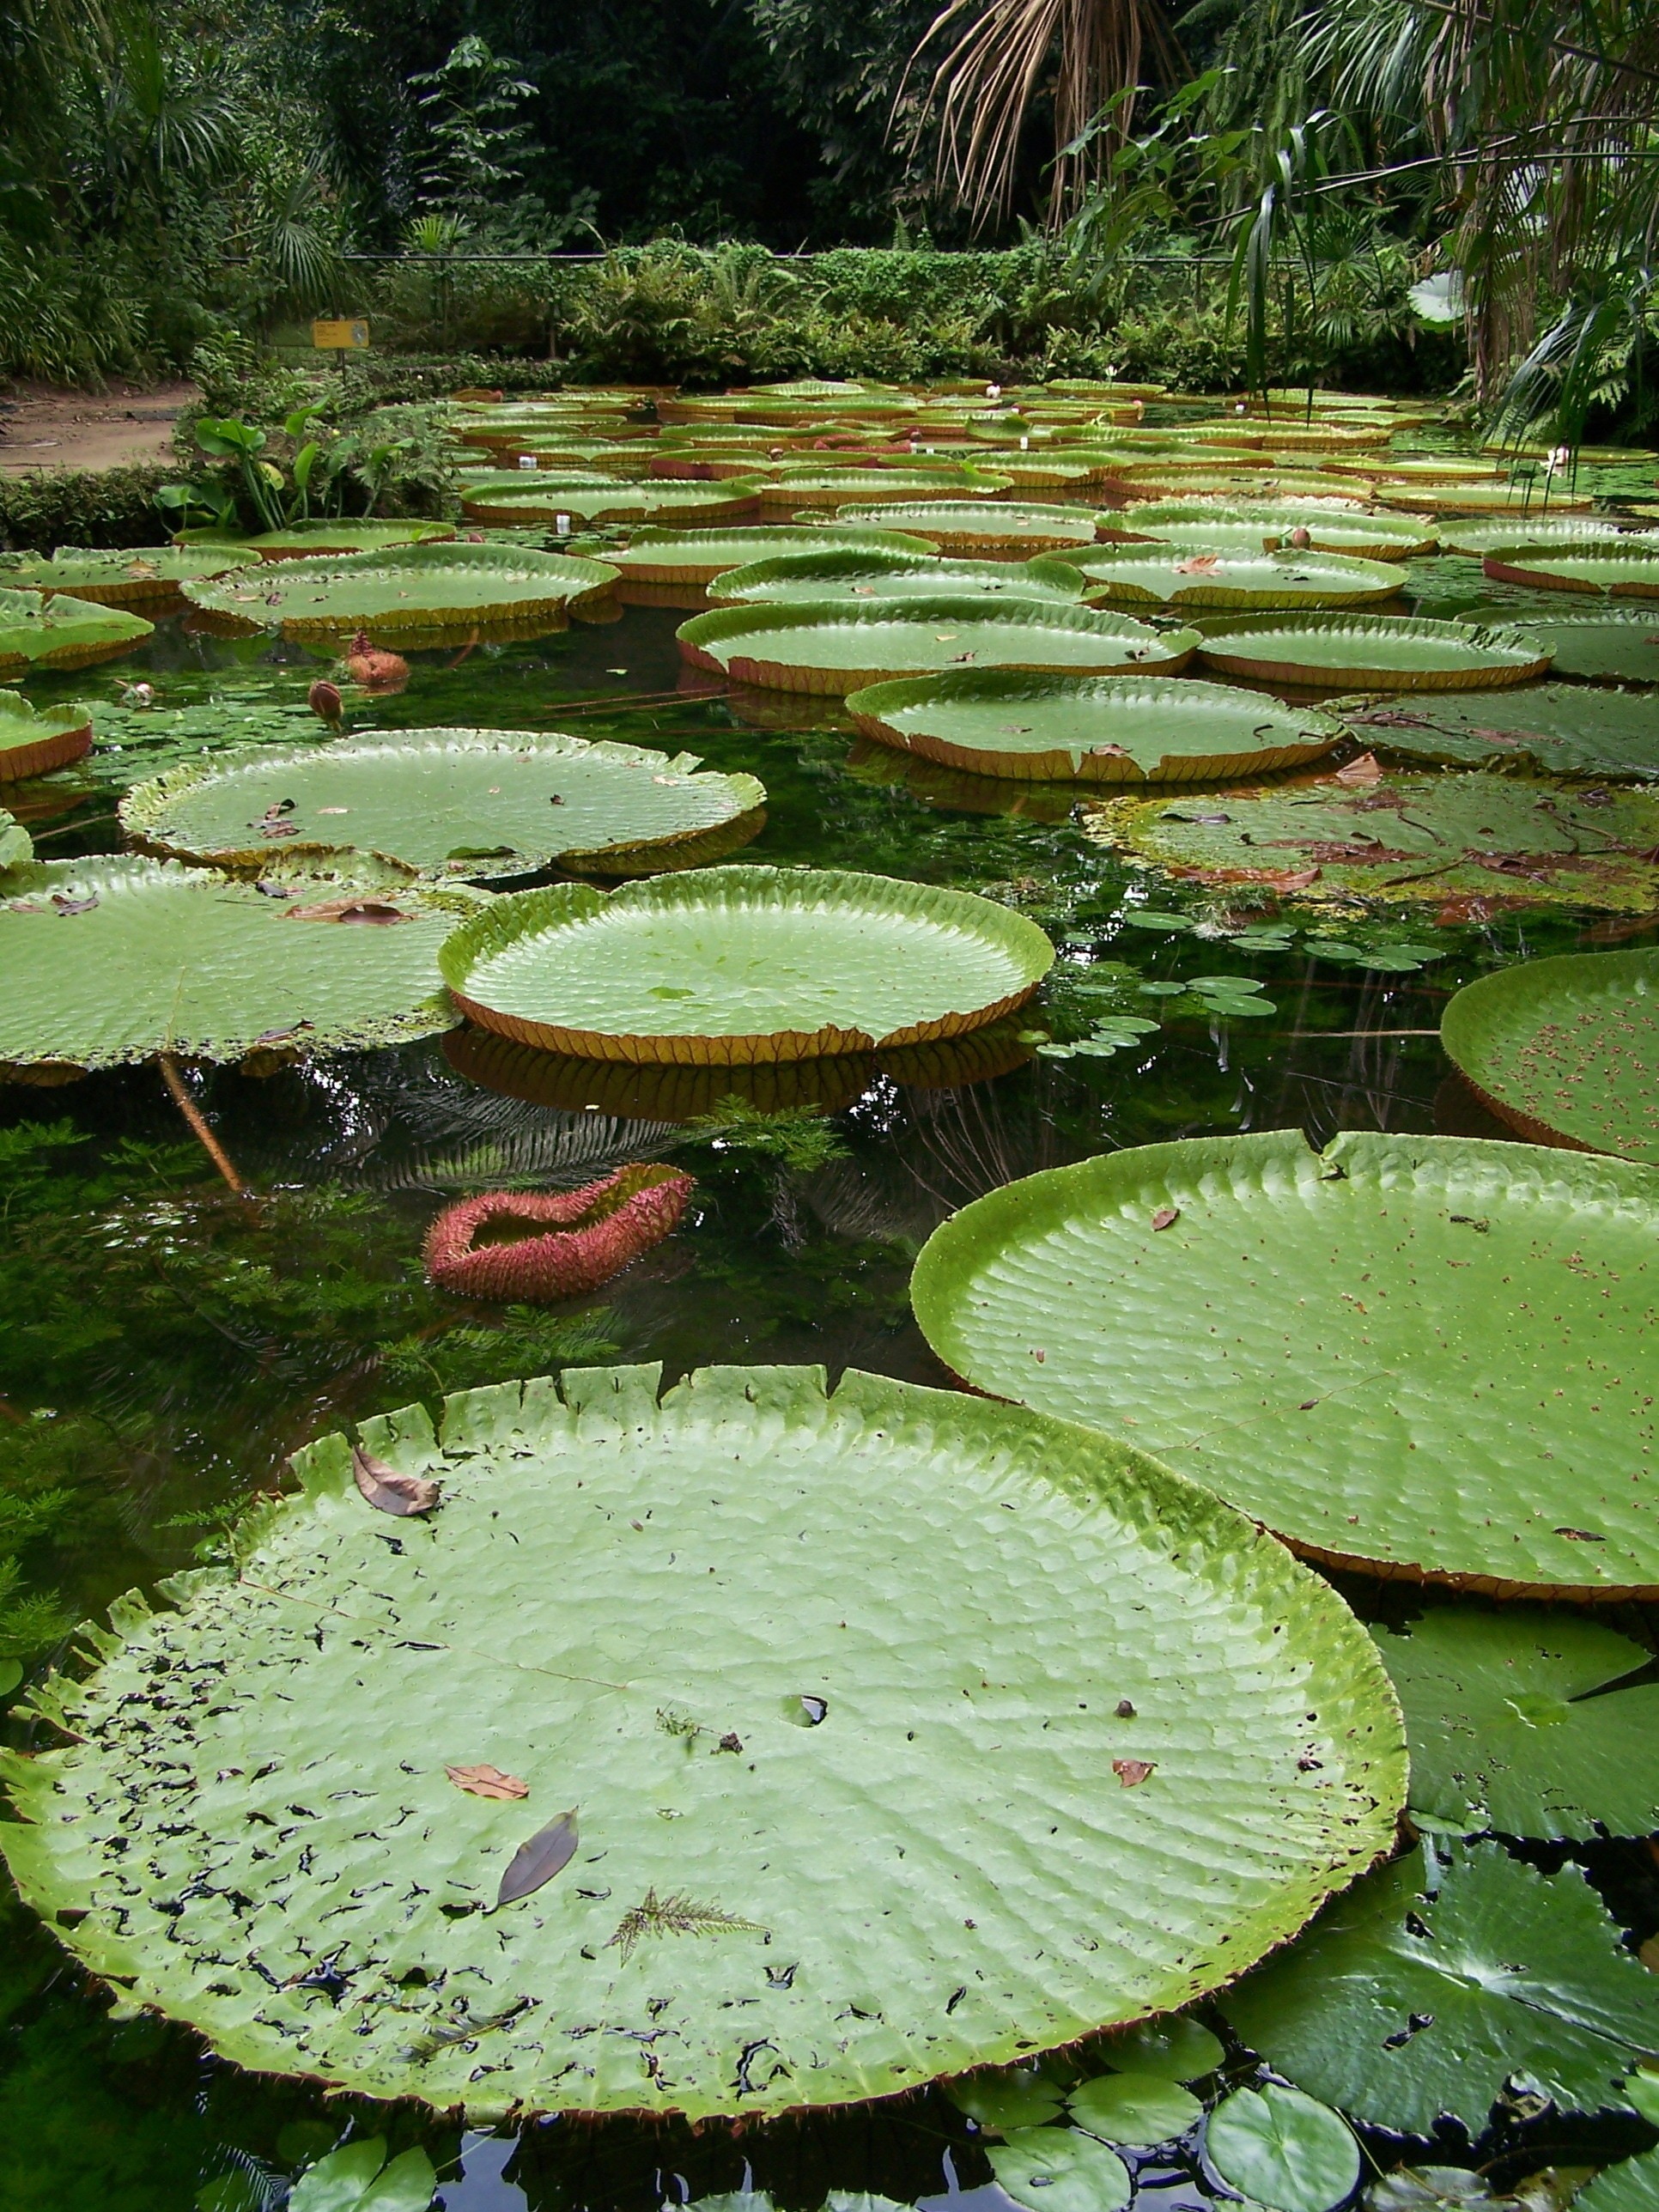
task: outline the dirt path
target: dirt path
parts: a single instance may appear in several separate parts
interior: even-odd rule
[[[182,409],[199,397],[195,386],[183,380],[146,388],[115,381],[103,393],[66,392],[43,386],[19,384],[0,400],[0,475],[15,477],[42,470],[70,469],[98,471],[170,458],[173,425]]]

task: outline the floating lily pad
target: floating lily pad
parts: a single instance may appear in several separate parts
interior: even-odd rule
[[[1484,976],[1456,994],[1442,1016],[1442,1039],[1449,1055],[1496,1114],[1526,1135],[1659,1165],[1659,951],[1652,948],[1529,962]]]
[[[1124,2212],[1133,2193],[1129,2172],[1114,2151],[1085,2131],[1054,2127],[1021,2129],[1001,2145],[989,2146],[988,2153],[998,2185],[1024,2212]]]
[[[1127,1150],[1024,1179],[975,1201],[934,1231],[917,1264],[911,1297],[924,1334],[946,1366],[975,1388],[1125,1435],[1228,1497],[1309,1555],[1385,1574],[1507,1593],[1608,1599],[1659,1590],[1659,1481],[1650,1464],[1642,1336],[1659,1276],[1659,1194],[1647,1169],[1480,1140],[1344,1134],[1320,1155],[1294,1130]]]
[[[389,1044],[444,1030],[455,1019],[437,975],[437,949],[456,921],[456,909],[407,890],[351,892],[313,884],[280,896],[178,864],[137,859],[93,859],[17,869],[0,884],[0,957],[8,985],[0,1003],[0,1065],[22,1069],[49,1063],[89,1069],[141,1060],[161,1050],[222,1061],[270,1047],[308,1052]],[[338,915],[297,918],[319,906],[339,908]]]
[[[1659,613],[1646,616],[1607,613],[1560,614],[1528,611],[1526,632],[1549,653],[1555,675],[1602,682],[1659,684]]]
[[[1601,1623],[1525,1606],[1497,1612],[1452,1607],[1427,1613],[1406,1634],[1374,1631],[1406,1713],[1411,1761],[1410,1802],[1419,1820],[1465,1833],[1490,1829],[1516,1837],[1585,1839],[1599,1831],[1639,1837],[1659,1826],[1659,1781],[1650,1753],[1659,1723],[1659,1686],[1608,1689],[1649,1663],[1650,1653]]]
[[[1139,552],[1129,547],[1038,562],[1037,574],[1056,579],[1067,565],[1084,577],[1090,603],[1171,606],[1182,611],[1201,608],[1336,608],[1374,603],[1394,596],[1402,588],[1399,570],[1389,564],[1331,553],[1248,551]]]
[[[926,538],[901,532],[827,522],[817,526],[769,525],[706,531],[645,528],[634,532],[626,548],[607,550],[606,560],[618,568],[624,580],[648,583],[685,583],[705,585],[724,572],[794,552],[820,553],[832,548],[923,555],[933,550]]]
[[[1547,1879],[1490,1843],[1456,1847],[1443,1862],[1419,1849],[1364,1881],[1325,1914],[1298,1945],[1227,1992],[1223,2007],[1240,2034],[1276,2068],[1356,2118],[1407,2134],[1429,2135],[1443,2114],[1480,2134],[1491,2107],[1510,2079],[1570,2110],[1595,2111],[1622,2103],[1617,2085],[1638,2054],[1659,2049],[1659,1979],[1643,1969],[1582,1875],[1571,1866]]]
[[[215,576],[257,562],[257,556],[239,547],[184,548],[171,545],[113,550],[61,547],[52,556],[25,552],[0,555],[0,585],[10,589],[70,595],[86,604],[125,606],[176,599],[183,580]]]
[[[1206,2131],[1206,2152],[1222,2180],[1253,2203],[1276,2212],[1331,2212],[1352,2196],[1362,2174],[1359,2145],[1342,2116],[1296,2088],[1270,2082],[1259,2090],[1247,2087],[1234,2092],[1212,2112]]]
[[[1139,504],[1109,518],[1110,526],[1157,541],[1180,544],[1199,551],[1246,544],[1261,550],[1287,544],[1293,531],[1306,530],[1310,550],[1376,560],[1397,560],[1433,550],[1437,527],[1425,518],[1326,501],[1304,501],[1288,504],[1179,501]]]
[[[1601,792],[1498,775],[1384,775],[1374,783],[1346,788],[1333,781],[1295,789],[1230,794],[1214,804],[1114,799],[1091,811],[1089,832],[1175,874],[1212,884],[1255,883],[1322,896],[1339,890],[1383,902],[1551,904],[1645,912],[1659,899],[1659,799],[1643,791]]]
[[[819,466],[781,469],[760,491],[763,505],[790,509],[834,511],[841,520],[858,522],[879,519],[887,509],[928,497],[978,501],[1012,489],[1009,477],[968,466],[866,468],[824,466],[818,456]]]
[[[696,758],[558,734],[434,729],[349,740],[281,753],[267,749],[218,756],[135,787],[120,803],[127,832],[155,852],[236,869],[281,867],[283,856],[350,845],[381,854],[425,875],[482,881],[557,865],[577,872],[629,876],[698,865],[747,844],[763,823],[764,788],[750,775],[698,773]]]
[[[1593,503],[1589,492],[1569,493],[1564,489],[1551,490],[1547,503],[1540,491],[1518,487],[1501,479],[1469,481],[1412,481],[1408,495],[1413,504],[1435,515],[1480,516],[1500,514],[1516,524],[1516,537],[1522,537],[1537,522],[1555,515],[1590,512]]]
[[[708,586],[709,598],[716,603],[861,603],[878,599],[995,598],[1076,605],[1084,596],[1082,578],[1056,564],[947,559],[934,555],[830,548],[763,559],[717,576]]]
[[[1341,740],[1342,724],[1315,709],[1286,709],[1251,693],[1218,684],[1153,677],[1097,678],[988,670],[950,672],[870,687],[849,695],[846,705],[861,734],[879,743],[957,769],[1021,780],[1076,779],[1093,783],[1210,781],[1300,765],[1321,757]]]
[[[928,541],[941,552],[967,556],[996,555],[1024,557],[1096,543],[1095,519],[1086,509],[1024,502],[959,498],[927,502],[915,501],[864,511],[851,504],[836,510],[843,523],[857,524],[880,517],[899,529]]]
[[[1199,2021],[1188,2017],[1176,2016],[1139,2024],[1110,2038],[1100,2046],[1100,2055],[1119,2072],[1188,2083],[1217,2071],[1224,2063],[1225,2053],[1221,2040]]]
[[[252,554],[263,561],[383,550],[416,544],[451,540],[456,536],[454,524],[416,520],[383,520],[327,518],[297,523],[253,536],[227,538],[211,527],[179,532],[173,544],[213,556]]]
[[[49,773],[85,756],[94,741],[90,709],[80,704],[38,708],[17,692],[0,690],[0,781],[17,781]]]
[[[1506,548],[1487,551],[1483,559],[1483,572],[1491,579],[1530,586],[1616,598],[1659,599],[1659,550],[1634,544],[1625,546],[1595,546],[1541,550]]]
[[[15,676],[32,667],[72,669],[119,656],[154,635],[154,624],[123,608],[98,605],[61,593],[45,598],[38,592],[0,589],[0,676]]]
[[[286,638],[329,640],[367,629],[373,636],[420,637],[422,634],[491,624],[556,621],[568,609],[596,601],[615,584],[618,572],[606,562],[518,548],[448,544],[410,547],[397,554],[368,553],[311,561],[292,560],[251,575],[185,585],[185,596],[207,612],[278,630]]]
[[[1200,655],[1206,665],[1229,673],[1285,684],[1388,690],[1491,689],[1528,682],[1549,667],[1550,650],[1539,638],[1508,629],[1479,628],[1420,617],[1310,614],[1210,619],[1204,624]]]
[[[1538,548],[1571,550],[1605,546],[1616,550],[1645,543],[1640,533],[1632,533],[1614,523],[1585,516],[1528,519],[1523,532],[1507,523],[1446,523],[1438,528],[1439,543],[1445,551],[1479,557],[1506,549]]]
[[[562,514],[580,523],[681,519],[692,525],[738,520],[754,512],[761,488],[750,479],[731,479],[720,483],[659,482],[630,484],[619,479],[605,479],[592,485],[524,472],[513,488],[462,483],[462,514],[481,521],[505,523],[556,523]]]
[[[25,1894],[84,1964],[203,2033],[229,2061],[489,2118],[512,2109],[765,2114],[885,2094],[1186,2003],[1278,1944],[1388,1844],[1403,1793],[1403,1740],[1376,1649],[1334,1592],[1221,1501],[1135,1453],[1022,1412],[849,1371],[831,1398],[817,1368],[708,1369],[659,1400],[657,1367],[584,1371],[449,1398],[439,1441],[417,1406],[296,1454],[301,1492],[258,1512],[238,1537],[238,1568],[172,1584],[176,1613],[122,1600],[90,1680],[52,1679],[33,1703],[71,1734],[67,1748],[3,1758],[21,1820],[0,1826],[0,1844]],[[382,1469],[438,1486],[435,1508],[392,1521],[367,1499]],[[482,1763],[523,1780],[523,1801],[459,1791],[445,1767]],[[1062,2149],[1094,2160],[1092,2139],[1055,2132]]]
[[[1659,2153],[1650,2152],[1624,2160],[1602,2171],[1573,2198],[1575,2212],[1659,2212]]]
[[[1202,2117],[1203,2107],[1199,2100],[1179,2084],[1148,2075],[1113,2074],[1086,2081],[1070,2094],[1067,2105],[1074,2124],[1108,2142],[1144,2148],[1171,2141],[1185,2134]]]
[[[1027,1000],[1053,961],[1052,945],[1034,923],[994,902],[966,893],[852,872],[727,866],[627,887],[606,897],[585,886],[562,886],[500,897],[460,928],[444,950],[441,971],[464,1010],[485,1029],[550,1050],[614,1060],[742,1064],[857,1052],[963,1034],[995,1020]]]
[[[1063,670],[1078,674],[1118,674],[1136,667],[1171,673],[1186,665],[1199,641],[1192,630],[1159,632],[1127,615],[1066,606],[1010,602],[991,610],[975,599],[943,597],[890,605],[732,607],[691,617],[677,633],[687,660],[742,684],[817,696],[840,696],[878,684],[960,667]]]
[[[1380,752],[1438,763],[1474,763],[1502,769],[1642,779],[1659,777],[1659,715],[1648,695],[1595,685],[1551,682],[1515,691],[1441,693],[1405,703],[1342,709],[1342,718],[1361,742]]]
[[[982,2127],[1001,2133],[1042,2125],[1060,2118],[1065,2100],[1060,2085],[1034,2069],[1019,2068],[968,2075],[948,2085],[950,2101]]]

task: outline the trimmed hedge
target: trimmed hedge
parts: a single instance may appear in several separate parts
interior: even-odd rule
[[[177,462],[166,461],[96,471],[59,469],[0,479],[0,544],[7,550],[52,550],[62,544],[95,548],[154,545],[170,534],[170,527],[155,505],[155,494],[163,483],[176,480],[181,472]]]

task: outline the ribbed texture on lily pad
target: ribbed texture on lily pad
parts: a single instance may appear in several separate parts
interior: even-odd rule
[[[1310,614],[1256,617],[1212,618],[1204,623],[1200,654],[1206,665],[1227,673],[1307,686],[1415,690],[1496,688],[1529,681],[1546,672],[1551,658],[1547,647],[1528,633],[1505,628],[1478,627],[1420,617]]]
[[[606,897],[585,886],[562,885],[498,897],[459,928],[442,947],[439,966],[459,1006],[480,1025],[522,1042],[592,1059],[708,1066],[807,1059],[959,1036],[994,1022],[1028,1000],[1053,962],[1053,945],[1035,923],[995,902],[968,893],[851,872],[726,866],[625,886]]]
[[[1088,1431],[852,1370],[830,1397],[817,1368],[705,1369],[659,1400],[659,1368],[580,1371],[452,1396],[437,1437],[419,1406],[364,1424],[362,1449],[397,1474],[439,1484],[435,1510],[391,1521],[358,1493],[348,1440],[331,1436],[295,1456],[302,1492],[256,1514],[238,1537],[236,1570],[180,1577],[172,1613],[119,1601],[90,1680],[50,1679],[33,1701],[73,1741],[3,1763],[21,1820],[0,1826],[0,1844],[25,1894],[80,1960],[144,2004],[193,2024],[228,2060],[489,2118],[512,2109],[763,2115],[882,2095],[1184,2005],[1279,1945],[1390,1844],[1404,1790],[1403,1728],[1376,1649],[1334,1592],[1215,1496]],[[498,1906],[502,1873],[528,1841],[565,1820],[577,1850],[543,1887]],[[483,1762],[524,1781],[526,1799],[490,1801],[457,1790],[444,1769]]]
[[[1642,1167],[1480,1140],[1346,1134],[1317,1154],[1294,1131],[1141,1147],[1037,1175],[977,1200],[937,1230],[917,1262],[911,1297],[924,1333],[945,1366],[978,1389],[1129,1437],[1229,1498],[1311,1557],[1377,1573],[1510,1595],[1604,1600],[1659,1595],[1659,1479],[1653,1469],[1646,1336],[1659,1279],[1659,1180]]]
[[[185,595],[205,613],[278,630],[284,637],[329,639],[366,628],[378,636],[562,617],[566,610],[596,600],[614,585],[618,573],[605,562],[514,547],[440,543],[323,558],[293,559],[219,580],[185,583]]]

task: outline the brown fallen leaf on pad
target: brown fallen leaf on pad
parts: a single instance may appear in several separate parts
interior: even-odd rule
[[[503,1874],[496,1901],[498,1907],[529,1895],[555,1876],[574,1856],[579,1840],[576,1808],[571,1808],[535,1834],[520,1846]]]
[[[1175,563],[1175,569],[1176,574],[1205,575],[1215,573],[1219,567],[1219,556],[1200,554],[1193,556]]]
[[[1162,1231],[1172,1226],[1180,1218],[1180,1208],[1167,1206],[1157,1209],[1152,1216],[1151,1225],[1154,1231]]]
[[[361,1494],[374,1509],[399,1517],[425,1514],[438,1504],[441,1494],[440,1486],[428,1478],[401,1474],[355,1443],[352,1449],[353,1474]]]
[[[359,895],[289,908],[285,918],[306,921],[318,921],[387,926],[413,921],[415,917],[385,902],[366,898]]]
[[[446,1765],[446,1775],[459,1789],[481,1798],[499,1801],[523,1800],[530,1794],[526,1783],[487,1763],[469,1765]]]
[[[1347,787],[1360,787],[1374,785],[1381,780],[1382,771],[1374,754],[1367,752],[1351,762],[1336,772],[1334,781]]]
[[[1112,1761],[1113,1770],[1121,1786],[1127,1789],[1137,1786],[1145,1781],[1154,1770],[1153,1763],[1134,1759],[1120,1759]]]

